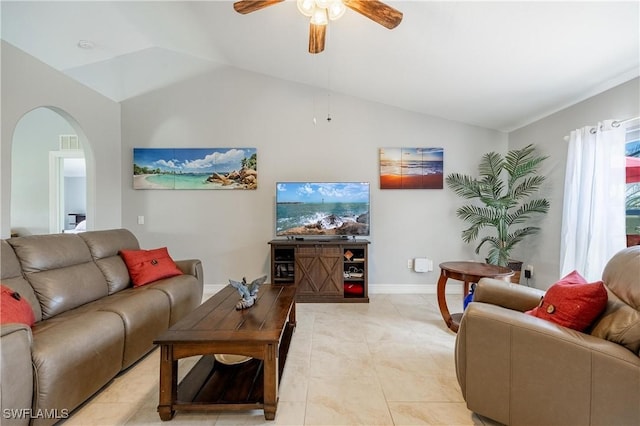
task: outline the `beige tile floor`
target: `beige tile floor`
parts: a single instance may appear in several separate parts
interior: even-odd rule
[[[435,295],[372,295],[370,304],[297,304],[297,324],[280,386],[280,397],[275,421],[266,422],[261,411],[213,413],[201,412],[178,412],[170,423],[162,422],[157,414],[159,353],[157,349],[114,380],[64,422],[64,426],[93,425],[272,425],[496,425],[489,420],[478,416],[466,409],[455,375],[453,353],[455,334],[447,330],[438,309]],[[181,360],[179,369],[181,377],[196,362],[197,358]],[[462,302],[448,297],[449,306]]]

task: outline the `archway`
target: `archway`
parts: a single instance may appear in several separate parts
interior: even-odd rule
[[[56,233],[73,229],[77,220],[86,218],[89,225],[93,218],[94,194],[93,161],[89,142],[77,121],[62,109],[47,106],[36,108],[23,115],[16,125],[12,138],[11,197],[11,235],[26,235]],[[84,167],[75,167],[72,172],[68,165],[71,158],[84,159]]]

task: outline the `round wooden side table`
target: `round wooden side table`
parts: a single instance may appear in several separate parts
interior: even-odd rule
[[[437,293],[438,303],[442,317],[446,324],[453,332],[457,332],[462,315],[462,313],[458,313],[450,314],[447,304],[445,294],[446,283],[449,278],[464,282],[463,294],[463,298],[467,296],[470,283],[476,283],[482,278],[491,278],[500,279],[508,282],[510,277],[514,275],[514,271],[508,268],[484,263],[467,261],[455,261],[453,262],[444,262],[439,265],[441,272],[437,286]]]

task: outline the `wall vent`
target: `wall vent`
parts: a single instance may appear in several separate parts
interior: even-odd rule
[[[78,136],[73,134],[68,134],[64,135],[59,135],[59,150],[77,150],[81,149]]]

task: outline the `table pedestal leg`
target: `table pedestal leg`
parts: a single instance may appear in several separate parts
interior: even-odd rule
[[[437,292],[439,308],[443,318],[448,328],[457,333],[463,313],[457,313],[451,314],[448,309],[445,294],[446,283],[449,278],[463,282],[463,299],[469,294],[469,288],[471,283],[476,283],[484,277],[508,280],[513,274],[512,270],[503,267],[476,262],[460,261],[462,262],[445,262],[440,264],[441,274],[437,286]]]
[[[173,401],[177,400],[177,370],[178,362],[172,359],[171,352],[172,348],[168,345],[162,345],[161,348],[160,374],[159,393],[159,404],[157,409],[161,420],[166,421],[171,420],[176,412],[172,408]]]
[[[448,328],[455,332],[458,330],[458,325],[454,323],[453,319],[450,313],[447,305],[445,293],[446,285],[448,277],[443,269],[439,278],[437,285],[437,295],[439,308],[442,316]]]
[[[275,418],[278,399],[278,345],[271,344],[266,347],[266,354],[264,362],[264,415],[266,420],[274,420]]]

